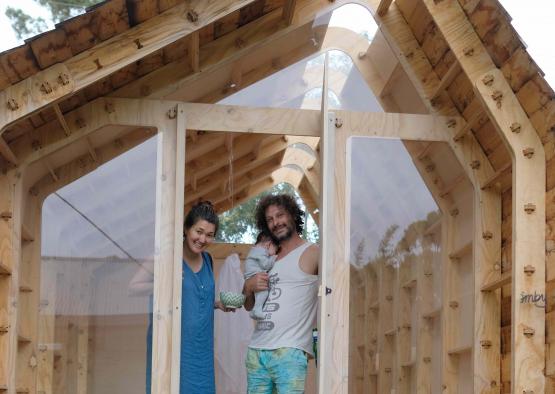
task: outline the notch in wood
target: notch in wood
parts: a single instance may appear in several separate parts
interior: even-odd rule
[[[7,221],[8,220],[12,218],[12,213],[8,211],[5,211],[0,213],[0,218]]]
[[[493,237],[493,233],[490,231],[484,231],[482,235],[482,238],[485,240],[491,240]]]
[[[534,329],[530,327],[524,327],[523,330],[523,335],[528,338],[531,338],[535,333],[535,329]]]
[[[482,347],[482,348],[487,349],[488,349],[492,346],[492,342],[489,340],[481,340],[480,343]]]
[[[530,148],[530,147],[523,150],[523,154],[525,157],[530,159],[534,154],[534,148]]]
[[[536,209],[536,205],[531,203],[528,203],[524,205],[524,211],[528,214],[532,214]]]
[[[187,13],[187,18],[190,22],[194,23],[198,21],[198,17],[199,17],[197,12],[193,10],[189,10]]]
[[[17,111],[15,110],[19,109],[19,105],[17,101],[15,99],[11,98],[9,98],[6,104],[8,109],[12,111]]]
[[[470,163],[470,167],[475,170],[480,168],[481,164],[479,160],[475,160]]]
[[[451,301],[450,300],[449,305],[452,309],[454,309],[458,308],[459,304],[457,301]]]
[[[494,80],[494,76],[490,74],[486,74],[482,80],[482,82],[487,86],[491,86],[493,84]]]
[[[431,358],[430,356],[427,356],[423,357],[423,362],[425,363],[429,363],[431,362]]]
[[[143,46],[140,41],[141,40],[137,38],[137,39],[134,40],[135,46],[136,44],[137,49],[139,49],[143,48]]]
[[[528,276],[530,276],[535,273],[535,267],[531,265],[528,265],[524,266],[524,273]]]
[[[515,122],[511,124],[510,128],[511,132],[516,133],[518,133],[517,134],[521,132],[521,125],[519,123]]]

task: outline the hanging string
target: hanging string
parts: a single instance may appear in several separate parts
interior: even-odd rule
[[[235,200],[234,195],[234,189],[233,168],[233,139],[231,135],[230,137],[229,152],[229,175],[228,184],[229,198],[231,201],[231,209],[233,209]]]

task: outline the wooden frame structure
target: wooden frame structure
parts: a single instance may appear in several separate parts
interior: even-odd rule
[[[312,26],[317,15],[341,6],[347,1],[227,1],[160,2],[154,11],[115,0],[89,12],[87,18],[112,18],[113,31],[87,32],[97,38],[72,49],[64,37],[86,28],[73,21],[17,50],[0,57],[3,75],[0,79],[0,153],[3,172],[0,179],[0,392],[54,392],[54,384],[67,389],[63,372],[53,370],[55,335],[63,335],[79,355],[75,392],[87,393],[87,321],[65,322],[64,332],[54,334],[54,319],[41,317],[39,310],[54,310],[55,295],[40,292],[41,204],[48,195],[157,133],[161,138],[160,192],[157,240],[162,243],[155,285],[154,371],[166,371],[153,380],[153,393],[177,392],[179,355],[171,350],[179,340],[179,320],[172,311],[180,305],[181,225],[184,208],[198,197],[219,194],[229,186],[221,174],[222,186],[211,189],[204,181],[227,163],[210,163],[215,171],[189,177],[191,169],[206,167],[200,159],[208,151],[237,152],[238,177],[247,176],[231,202],[233,206],[283,179],[295,183],[311,211],[317,207],[322,239],[321,290],[320,392],[345,393],[354,387],[349,350],[349,332],[376,332],[363,339],[361,382],[376,382],[376,393],[388,390],[433,392],[431,334],[434,325],[441,327],[441,392],[456,392],[463,379],[460,360],[470,360],[472,392],[506,392],[552,393],[551,297],[553,273],[548,246],[551,226],[550,186],[551,147],[555,108],[553,94],[518,43],[501,9],[484,17],[489,1],[358,1],[374,13],[380,28],[373,45],[340,28]],[[349,138],[353,136],[394,137],[408,141],[404,144],[443,214],[441,225],[443,298],[440,309],[435,309],[425,286],[430,255],[426,253],[414,272],[392,274],[381,266],[377,274],[365,273],[356,290],[349,262]],[[308,55],[336,48],[348,53],[387,113],[330,110],[327,99],[329,73],[325,70],[321,110],[258,108],[210,104]],[[472,282],[472,333],[470,342],[458,343],[462,321],[460,277],[470,267]],[[445,141],[462,169],[453,184],[443,184],[436,156],[426,142]],[[267,135],[288,135],[291,143],[304,143],[315,151],[319,141],[320,160],[291,153],[290,143]],[[355,320],[348,309],[353,290],[365,293],[361,320]],[[395,337],[397,359],[376,361],[369,352],[378,353]],[[406,312],[412,305],[407,291],[422,297],[416,325],[407,321]],[[402,331],[417,329],[416,354],[406,353],[407,337]],[[392,298],[372,301],[385,282],[396,288]],[[396,304],[386,328],[383,312],[389,302]],[[544,309],[527,300],[537,295],[547,303]],[[32,51],[40,68],[30,65],[24,51]],[[48,48],[49,39],[64,43],[60,51]],[[287,165],[299,162],[300,173],[293,175]],[[126,24],[121,11],[130,12],[133,28]],[[459,198],[463,189],[471,195],[472,204]],[[94,139],[107,130],[113,130],[114,137]],[[415,368],[417,381],[412,383],[406,371]],[[367,318],[379,316],[380,326],[371,326]],[[459,228],[472,228],[472,236],[456,233]],[[216,206],[223,211],[231,204],[223,199]],[[215,40],[206,39],[209,31],[221,33]],[[375,53],[385,54],[378,63],[371,58]],[[511,327],[511,341],[507,343],[506,328]],[[17,62],[27,71],[19,76]],[[161,62],[149,70],[148,61]],[[504,306],[510,296],[510,313]],[[380,53],[379,43],[389,49]]]

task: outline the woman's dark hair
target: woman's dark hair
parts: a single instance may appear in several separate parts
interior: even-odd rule
[[[194,205],[190,210],[187,215],[185,219],[184,226],[185,231],[189,229],[200,220],[204,220],[215,225],[215,232],[216,234],[218,229],[219,223],[219,219],[217,215],[211,202],[209,201],[201,201]]]
[[[256,224],[259,230],[264,233],[271,234],[266,221],[266,211],[268,207],[273,205],[283,207],[292,217],[295,223],[296,233],[301,234],[303,230],[304,220],[305,213],[300,208],[293,196],[286,194],[280,194],[276,195],[269,195],[262,198],[258,203],[255,214]]]

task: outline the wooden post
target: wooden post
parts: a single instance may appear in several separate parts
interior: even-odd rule
[[[39,314],[39,322],[38,353],[37,392],[42,392],[45,394],[53,394],[54,351],[55,309],[56,305],[57,273],[53,269],[41,271],[41,282],[45,285],[43,296],[40,301]]]

